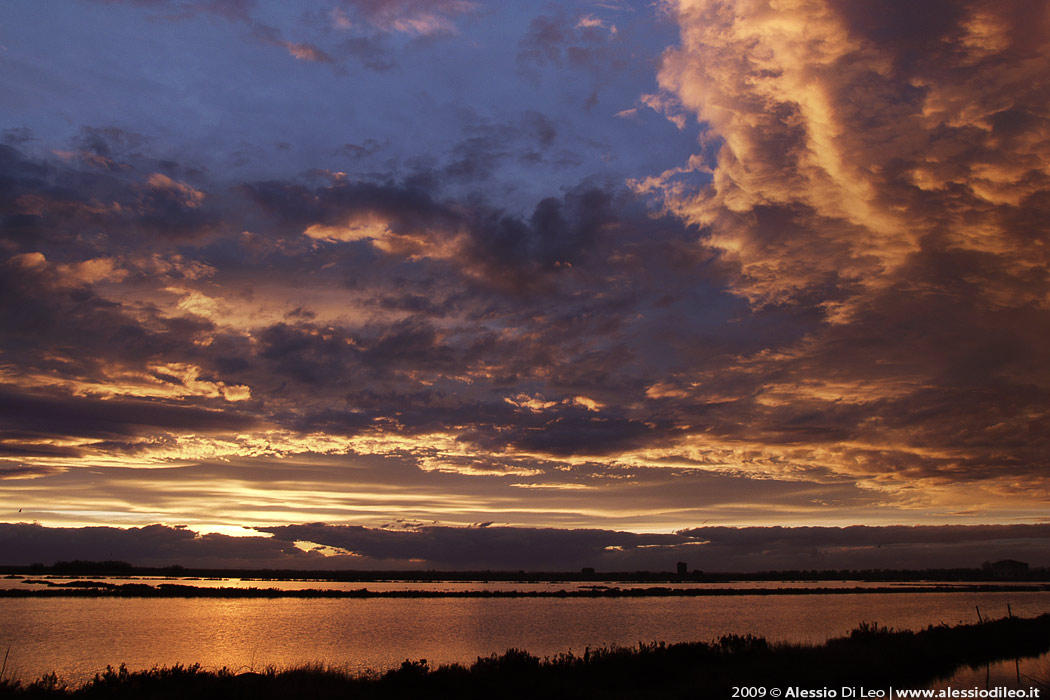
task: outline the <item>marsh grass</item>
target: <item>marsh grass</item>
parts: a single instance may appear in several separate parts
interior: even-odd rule
[[[761,637],[726,635],[715,641],[673,644],[640,642],[636,647],[602,648],[541,658],[519,649],[477,659],[472,665],[451,664],[432,667],[426,659],[404,661],[399,667],[380,673],[352,674],[343,669],[319,665],[238,673],[228,669],[206,670],[197,665],[164,667],[138,671],[109,667],[81,686],[71,688],[52,673],[24,686],[16,681],[0,681],[0,696],[18,698],[193,698],[303,698],[418,699],[441,698],[545,698],[727,698],[733,685],[812,688],[866,685],[870,687],[919,687],[948,676],[960,666],[1044,653],[1050,648],[1050,614],[1031,619],[1013,618],[955,627],[939,626],[917,632],[892,630],[873,623],[862,624],[845,637],[832,639],[822,645],[771,643]]]

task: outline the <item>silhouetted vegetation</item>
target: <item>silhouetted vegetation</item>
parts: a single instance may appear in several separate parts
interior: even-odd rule
[[[829,640],[825,645],[770,644],[760,637],[729,635],[711,643],[641,644],[633,648],[600,649],[542,659],[515,648],[503,654],[479,659],[469,667],[455,664],[432,668],[426,660],[406,661],[399,667],[382,673],[353,675],[322,666],[237,674],[225,668],[213,672],[194,665],[136,671],[108,668],[84,685],[71,689],[52,673],[28,684],[0,680],[0,698],[285,698],[289,697],[378,699],[383,698],[601,698],[728,698],[733,686],[836,688],[846,685],[885,688],[919,687],[948,676],[962,665],[976,666],[1002,659],[1042,654],[1050,648],[1050,614],[1031,619],[1010,618],[979,624],[954,627],[939,626],[916,632],[891,630],[874,624],[863,625],[846,637]]]
[[[57,562],[50,566],[39,563],[26,566],[0,565],[0,574],[67,575],[173,576],[208,578],[232,578],[270,580],[316,580],[350,582],[403,581],[438,582],[472,581],[569,582],[679,582],[686,581],[711,583],[745,581],[829,581],[833,580],[880,581],[974,582],[1006,580],[989,565],[970,568],[909,570],[898,569],[782,570],[746,573],[693,571],[683,574],[665,571],[601,572],[590,567],[574,572],[510,571],[399,571],[256,569],[219,569],[187,568],[177,565],[162,567],[139,567],[120,561],[93,562],[89,561]],[[1033,567],[1008,580],[1050,582],[1050,568]]]
[[[318,588],[302,589],[289,589],[249,587],[206,587],[173,583],[152,584],[140,582],[116,583],[78,579],[67,581],[56,581],[44,579],[25,579],[25,584],[38,584],[40,588],[20,588],[0,589],[0,598],[55,597],[259,598],[556,598],[689,597],[780,595],[811,595],[931,593],[959,592],[968,593],[1011,592],[1037,592],[1050,591],[1050,585],[1040,584],[1003,586],[991,584],[941,586],[937,585],[876,587],[695,588],[669,587],[622,588],[601,586],[569,590],[372,590],[366,588],[343,590]]]
[[[124,561],[110,560],[104,561],[75,560],[71,561],[58,561],[50,567],[50,571],[60,574],[97,575],[101,574],[120,575],[132,575],[135,569],[133,565]]]

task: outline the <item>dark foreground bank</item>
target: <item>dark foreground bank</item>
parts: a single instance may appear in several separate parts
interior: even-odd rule
[[[895,631],[864,624],[846,637],[830,640],[823,645],[769,644],[763,638],[726,636],[712,643],[642,644],[635,648],[604,649],[541,659],[519,650],[479,660],[469,667],[454,664],[431,669],[425,660],[405,661],[400,667],[381,674],[352,675],[322,667],[235,674],[227,669],[208,671],[192,665],[133,672],[109,669],[81,687],[69,688],[51,674],[29,684],[0,680],[0,698],[308,698],[318,700],[325,698],[479,698],[601,698],[713,698],[756,697],[733,688],[778,688],[784,697],[793,697],[789,689],[839,689],[844,686],[873,688],[917,688],[946,677],[963,665],[976,666],[999,660],[1038,655],[1050,650],[1050,613],[1033,619],[1009,618],[972,625],[931,627],[919,632]]]

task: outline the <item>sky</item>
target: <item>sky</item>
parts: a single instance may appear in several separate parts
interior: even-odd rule
[[[552,4],[479,0],[7,0],[0,12],[0,541],[10,564],[89,557],[142,563],[333,568],[673,568],[677,559],[708,569],[970,566],[1007,556],[1050,566],[1050,5],[966,0],[569,0]]]

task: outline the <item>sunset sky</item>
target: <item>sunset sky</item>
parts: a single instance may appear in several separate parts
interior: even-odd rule
[[[979,563],[1002,554],[1050,565],[1050,3],[946,0],[579,0],[551,3],[480,0],[6,0],[0,10],[0,555],[0,564],[93,557],[169,563],[323,567],[672,567],[679,558],[706,569]]]

